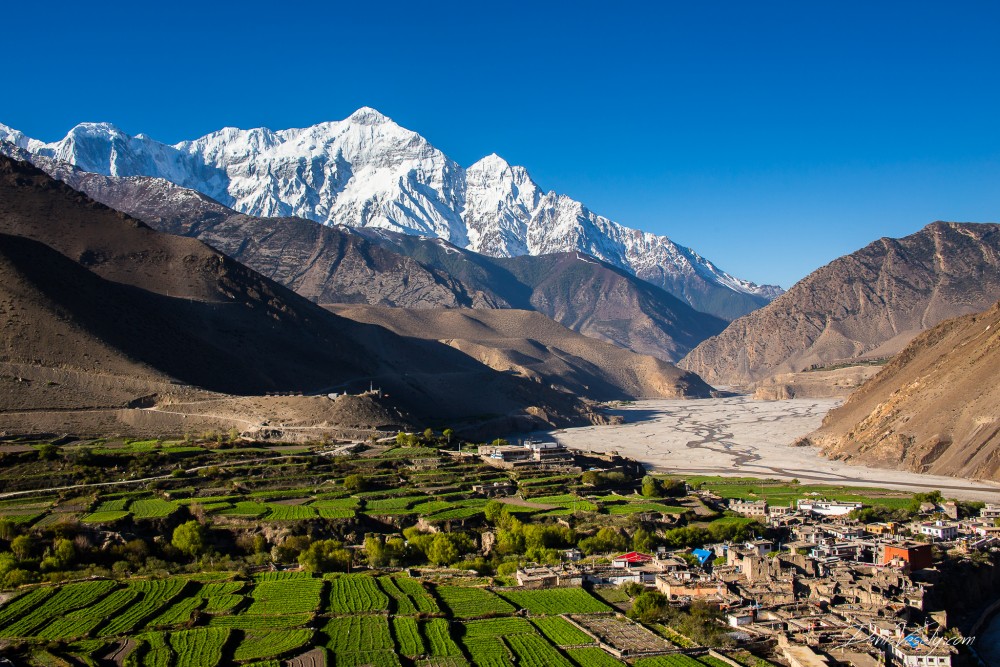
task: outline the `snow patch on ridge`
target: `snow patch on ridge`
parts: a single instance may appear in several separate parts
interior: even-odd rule
[[[200,192],[244,214],[270,217],[299,216],[332,226],[367,227],[443,239],[455,246],[499,258],[575,251],[590,255],[657,284],[698,279],[740,293],[772,299],[783,291],[778,287],[757,285],[726,273],[692,250],[674,243],[667,237],[625,227],[591,211],[579,201],[539,188],[524,167],[512,165],[494,153],[463,169],[418,134],[402,127],[371,107],[360,108],[344,120],[285,130],[224,128],[195,140],[166,145],[140,134],[132,137],[108,123],[81,123],[61,141],[45,144],[0,124],[0,138],[33,153],[66,161],[84,170],[106,175],[157,177]]]

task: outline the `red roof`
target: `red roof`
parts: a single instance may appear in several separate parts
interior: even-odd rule
[[[630,553],[622,554],[613,560],[618,561],[623,560],[631,564],[649,562],[653,560],[653,555],[645,554],[638,552],[628,552]]]

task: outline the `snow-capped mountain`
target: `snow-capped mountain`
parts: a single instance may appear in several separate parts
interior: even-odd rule
[[[662,287],[701,310],[730,319],[763,305],[783,291],[778,287],[762,286],[731,276],[691,250],[660,236],[631,229],[596,214],[568,196],[542,191],[523,167],[512,166],[493,154],[464,169],[416,133],[406,129],[371,108],[361,108],[346,119],[299,129],[282,130],[226,128],[201,138],[170,146],[141,135],[131,136],[107,123],[81,123],[62,140],[46,144],[0,124],[0,138],[31,152],[68,162],[84,170],[111,176],[155,176],[205,194],[238,211],[259,217],[299,216],[327,224],[381,228],[404,233],[442,238],[460,247],[496,257],[546,254],[573,250],[590,254]]]

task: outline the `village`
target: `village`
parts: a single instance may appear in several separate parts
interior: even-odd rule
[[[804,497],[789,505],[772,505],[762,499],[725,499],[708,491],[687,489],[708,506],[758,520],[783,539],[755,539],[706,545],[700,548],[673,550],[661,546],[651,553],[635,551],[587,559],[577,548],[565,550],[561,566],[529,565],[516,570],[517,585],[526,589],[639,585],[665,595],[672,605],[684,606],[699,601],[721,610],[734,636],[747,645],[767,645],[793,667],[829,667],[833,665],[931,667],[950,667],[958,645],[971,643],[948,629],[947,613],[927,605],[936,586],[948,586],[938,566],[943,558],[973,559],[1000,546],[1000,504],[986,504],[975,517],[961,518],[955,501],[923,502],[916,521],[863,523],[855,518],[865,504]],[[621,623],[605,636],[589,624],[611,620],[571,616],[569,620],[598,640],[602,648],[622,659],[661,654],[672,649],[656,635],[637,624]],[[530,443],[520,446],[480,448],[482,459],[507,467],[546,463],[571,464],[572,454],[558,445]]]

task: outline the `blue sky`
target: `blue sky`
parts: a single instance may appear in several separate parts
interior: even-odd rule
[[[372,106],[423,136],[465,166],[492,152],[527,167],[540,186],[568,194],[621,223],[668,235],[741,277],[788,286],[812,270],[879,237],[910,234],[933,220],[1000,221],[1000,2],[799,2],[300,3],[47,3],[37,10],[22,2],[5,9],[4,45],[8,57],[0,96],[0,121],[39,139],[55,140],[80,121],[106,121],[169,143],[199,136],[224,126],[287,128],[344,117],[360,106]]]

